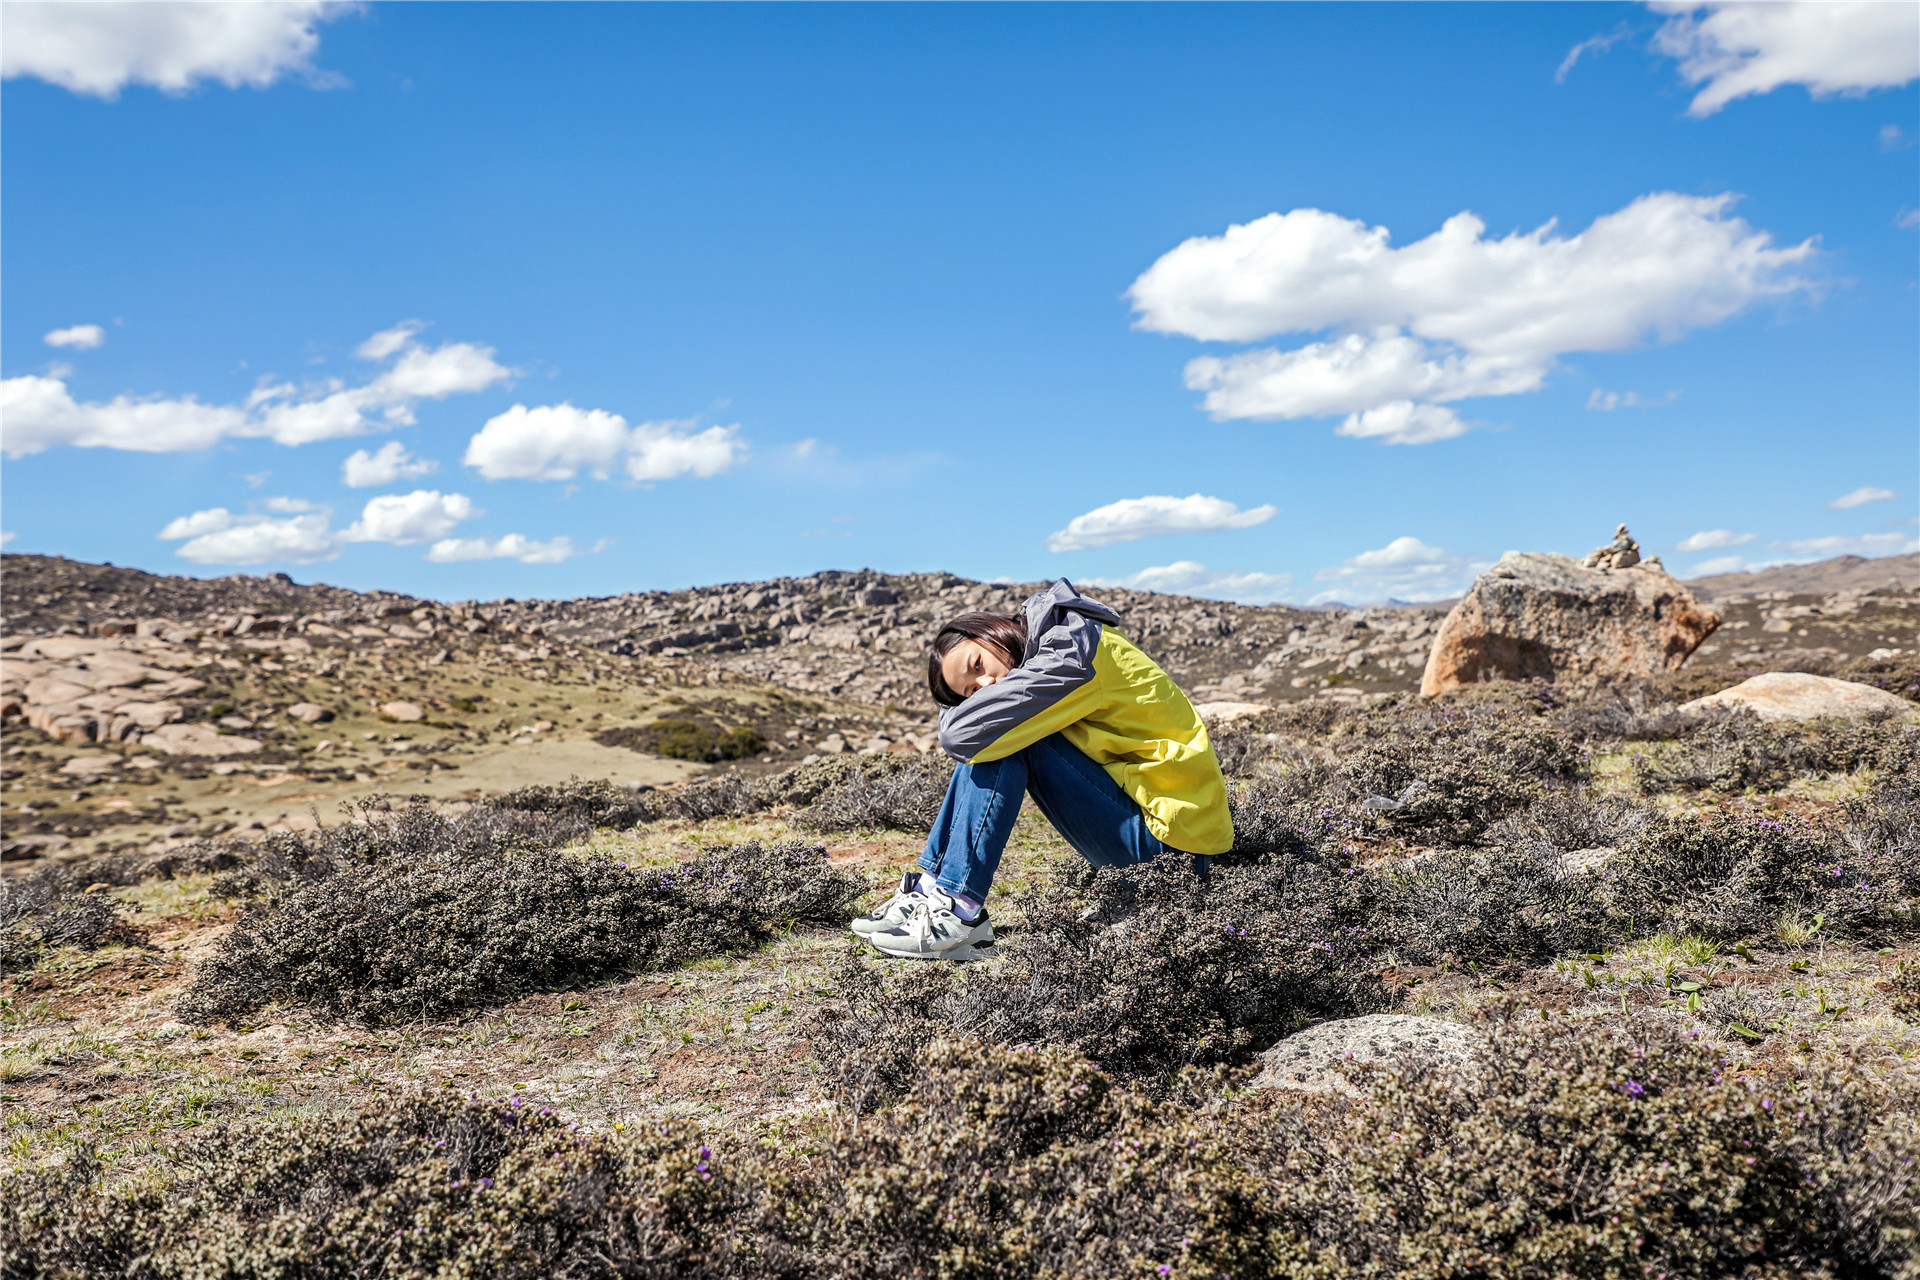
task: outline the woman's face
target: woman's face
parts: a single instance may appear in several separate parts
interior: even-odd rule
[[[943,657],[941,669],[946,685],[964,700],[980,689],[992,685],[1007,674],[1011,669],[997,649],[968,638],[962,641]]]

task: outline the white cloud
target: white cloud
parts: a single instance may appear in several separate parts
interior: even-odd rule
[[[161,540],[188,539],[175,554],[199,564],[250,565],[271,562],[309,563],[337,556],[341,540],[329,528],[328,513],[319,512],[278,519],[256,514],[235,515],[224,508],[214,508],[175,519],[158,533]]]
[[[1821,559],[1845,555],[1876,557],[1920,552],[1920,540],[1899,531],[1854,536],[1832,535],[1807,539],[1773,542],[1768,545],[1768,551],[1781,553],[1784,558],[1777,563],[1786,563],[1798,560]]]
[[[0,548],[7,546],[18,536],[14,531],[5,531],[0,533]]]
[[[171,452],[206,448],[224,438],[264,437],[290,446],[413,424],[415,402],[480,391],[511,376],[511,371],[497,362],[490,347],[454,342],[430,349],[404,342],[383,348],[400,359],[368,383],[353,387],[336,380],[303,389],[287,383],[261,385],[240,405],[207,405],[190,396],[181,398],[119,396],[108,402],[76,402],[62,378],[27,376],[0,380],[0,444],[11,458],[58,446],[111,448],[150,452]]]
[[[1609,34],[1591,37],[1573,46],[1555,72],[1555,83],[1564,83],[1567,77],[1581,58],[1588,53],[1603,53],[1629,34],[1630,30],[1626,23],[1622,24]]]
[[[1786,84],[1804,84],[1815,97],[1862,94],[1874,89],[1898,87],[1920,76],[1920,6],[1900,0],[1891,3],[1825,2],[1778,3],[1656,2],[1650,7],[1672,15],[1655,36],[1656,49],[1679,60],[1682,76],[1691,84],[1703,86],[1690,105],[1688,114],[1704,118],[1739,97],[1767,93]]]
[[[1897,228],[1904,230],[1912,230],[1920,227],[1920,209],[1910,208],[1904,208],[1897,212],[1894,223]]]
[[[691,424],[643,422],[634,427],[625,468],[630,478],[643,482],[675,478],[685,475],[707,478],[728,470],[745,451],[745,442],[737,439],[738,426],[715,426],[696,432],[690,430]]]
[[[342,466],[342,480],[345,485],[356,488],[380,486],[433,473],[438,465],[435,461],[413,459],[406,448],[397,441],[391,441],[372,453],[364,449],[356,450],[345,459]]]
[[[98,324],[84,324],[51,331],[44,335],[44,341],[52,347],[85,350],[100,347],[104,341],[104,329]]]
[[[237,407],[202,404],[193,398],[173,399],[117,397],[108,403],[76,403],[62,380],[29,375],[0,380],[0,442],[8,456],[16,458],[61,445],[166,452],[207,448],[225,436],[246,434],[247,414]]]
[[[1356,438],[1377,438],[1386,444],[1424,444],[1464,434],[1469,428],[1456,412],[1443,406],[1399,400],[1390,402],[1360,413],[1350,414],[1336,430],[1336,434]]]
[[[1881,148],[1889,151],[1905,149],[1914,145],[1914,140],[1907,136],[1899,125],[1890,123],[1882,127],[1878,135]]]
[[[635,481],[648,482],[685,476],[709,477],[728,470],[745,455],[746,443],[737,438],[738,426],[717,426],[696,432],[690,422],[645,422],[630,426],[622,416],[602,410],[584,410],[565,403],[530,408],[519,404],[489,420],[470,440],[463,462],[489,479],[570,480],[583,471],[596,479],[607,479],[619,468]]]
[[[1872,486],[1863,486],[1826,504],[1828,509],[1835,510],[1849,509],[1877,501],[1891,500],[1898,496],[1895,492],[1885,489]]]
[[[1747,571],[1750,564],[1744,556],[1734,555],[1710,559],[1695,566],[1683,576],[1689,579],[1694,579],[1706,576]]]
[[[263,88],[289,73],[325,84],[310,62],[319,40],[316,26],[357,6],[325,0],[276,0],[270,3],[183,3],[149,0],[128,3],[6,3],[0,32],[0,75],[36,77],[77,93],[113,100],[127,84],[148,84],[170,93],[184,93],[206,79],[229,86]]]
[[[1392,598],[1407,601],[1429,601],[1459,595],[1492,563],[1424,544],[1415,537],[1401,536],[1381,548],[1356,555],[1336,566],[1316,571],[1315,580],[1336,584],[1312,597],[1309,603],[1333,602],[1366,603]]]
[[[1251,527],[1268,521],[1279,511],[1269,503],[1243,512],[1234,503],[1197,493],[1181,498],[1159,495],[1120,500],[1071,519],[1065,528],[1048,535],[1047,546],[1053,552],[1085,550],[1154,536]]]
[[[492,541],[484,538],[448,539],[437,542],[430,548],[425,559],[439,563],[496,559],[512,559],[531,564],[557,563],[582,553],[568,537],[560,536],[545,542],[536,541],[519,534],[509,534]]]
[[[328,510],[321,505],[308,500],[284,496],[275,496],[265,499],[262,504],[268,511],[280,514],[296,514]]]
[[[1140,328],[1212,341],[1248,342],[1281,334],[1335,330],[1334,335],[1287,350],[1269,348],[1191,360],[1185,378],[1215,419],[1288,419],[1349,414],[1342,433],[1406,444],[1446,438],[1466,429],[1460,419],[1415,410],[1471,397],[1521,394],[1542,387],[1560,355],[1577,351],[1621,351],[1722,322],[1758,300],[1812,288],[1796,271],[1816,254],[1812,241],[1783,248],[1730,212],[1734,196],[1689,196],[1668,192],[1644,196],[1571,237],[1557,234],[1555,223],[1489,240],[1484,223],[1470,212],[1456,215],[1426,239],[1395,249],[1387,229],[1311,208],[1270,214],[1216,236],[1191,238],[1159,258],[1129,288]]]
[[[1589,410],[1607,412],[1623,408],[1641,408],[1660,407],[1676,402],[1681,393],[1676,390],[1670,390],[1662,397],[1644,397],[1633,391],[1620,392],[1608,391],[1596,387],[1591,390],[1585,407]]]
[[[424,322],[416,319],[403,321],[392,328],[373,334],[356,347],[354,354],[363,360],[382,361],[409,345],[414,337],[425,327]]]
[[[1744,545],[1754,540],[1758,535],[1751,533],[1740,533],[1723,529],[1700,531],[1688,536],[1677,544],[1676,550],[1681,553],[1691,553],[1705,550],[1730,548]]]
[[[359,519],[341,535],[347,541],[369,541],[403,545],[423,543],[445,538],[459,523],[484,514],[467,496],[459,494],[445,494],[430,490],[418,490],[404,495],[383,495],[368,501]]]
[[[1080,585],[1093,588],[1120,587],[1197,597],[1225,599],[1247,604],[1267,604],[1280,600],[1294,582],[1289,574],[1216,572],[1195,561],[1179,561],[1166,566],[1150,567],[1120,578],[1086,578]]]

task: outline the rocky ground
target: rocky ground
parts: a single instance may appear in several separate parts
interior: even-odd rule
[[[672,798],[703,777],[768,778],[799,764],[875,755],[931,759],[933,713],[923,689],[922,646],[937,621],[967,608],[1011,608],[1032,586],[859,572],[583,601],[434,602],[244,577],[197,582],[37,557],[6,557],[0,653],[6,884],[55,873],[112,904],[118,923],[84,945],[45,940],[33,963],[0,977],[0,1170],[44,1167],[86,1145],[122,1172],[161,1167],[177,1142],[218,1122],[355,1113],[433,1089],[553,1109],[598,1133],[681,1119],[708,1133],[808,1153],[837,1113],[835,1085],[813,1049],[822,1016],[849,1009],[844,932],[800,924],[761,949],[552,987],[452,1015],[376,1027],[278,1003],[249,1022],[183,1018],[180,999],[258,901],[212,872],[134,860],[235,848],[254,859],[267,842],[344,821],[343,802],[410,795],[456,815],[514,788],[589,778]],[[1320,1024],[1278,1043],[1258,1080],[1304,1099],[1348,1095],[1346,1056],[1469,1063],[1495,1012],[1519,1007],[1613,1036],[1684,1027],[1756,1080],[1782,1081],[1845,1062],[1892,1081],[1920,1064],[1920,952],[1910,931],[1846,934],[1815,914],[1787,911],[1734,939],[1632,928],[1594,950],[1508,959],[1482,951],[1387,948],[1365,959],[1384,1011]],[[1565,775],[1588,802],[1701,827],[1840,829],[1900,756],[1898,729],[1837,730],[1806,740],[1682,726],[1672,706],[1764,671],[1805,670],[1872,680],[1909,698],[1920,620],[1920,556],[1839,569],[1847,585],[1705,583],[1721,623],[1685,669],[1634,691],[1528,702],[1548,722]],[[1206,707],[1237,788],[1302,777],[1408,747],[1408,725],[1441,734],[1451,710],[1428,722],[1411,699],[1444,609],[1301,611],[1109,591],[1132,632]],[[827,830],[804,804],[673,806],[665,800],[640,821],[604,826],[567,846],[572,854],[662,869],[743,841],[811,840],[870,886],[869,905],[918,853],[920,834],[873,821]],[[1391,771],[1313,811],[1340,827],[1357,869],[1400,892],[1444,859],[1480,858],[1495,836],[1443,837],[1356,802],[1401,783]],[[1053,884],[1076,857],[1031,809],[1022,816],[996,888],[1004,942],[1022,940],[1020,893]],[[1568,846],[1556,874],[1604,877],[1617,849]],[[1460,907],[1498,929],[1498,904]],[[1505,751],[1522,738],[1464,740]]]

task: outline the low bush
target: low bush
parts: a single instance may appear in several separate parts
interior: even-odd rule
[[[513,790],[486,801],[489,806],[499,810],[544,814],[577,822],[582,833],[597,828],[626,829],[657,816],[650,794],[603,780],[582,780],[575,777],[562,784],[532,785]]]
[[[1854,855],[1861,863],[1872,864],[1880,876],[1891,879],[1907,897],[1920,900],[1920,776],[1884,776],[1869,792],[1850,801],[1841,817],[1840,832]]]
[[[1405,869],[1375,869],[1381,905],[1377,928],[1401,960],[1430,964],[1461,960],[1527,963],[1590,947],[1613,931],[1614,922],[1586,876],[1565,870],[1559,851],[1541,840],[1476,850],[1445,850],[1426,855]]]
[[[50,867],[0,881],[0,969],[11,971],[32,968],[47,948],[69,945],[92,950],[112,940],[127,937],[127,926],[115,900],[102,892],[86,892],[86,886],[100,881],[85,880],[68,868]]]
[[[1776,789],[1796,778],[1850,772],[1864,768],[1889,777],[1920,771],[1920,730],[1888,716],[1800,723],[1762,721],[1750,715],[1715,717],[1688,733],[1670,750],[1635,759],[1635,782],[1643,793],[1709,790],[1724,793]]]
[[[877,828],[917,832],[931,831],[954,772],[950,762],[913,756],[908,766],[885,771],[851,771],[845,779],[824,791],[797,817],[797,824],[808,830],[824,832]]]
[[[1697,933],[1720,940],[1769,935],[1783,911],[1823,919],[1826,932],[1871,935],[1914,921],[1914,889],[1898,861],[1868,855],[1832,831],[1791,816],[1773,818],[1724,813],[1709,821],[1665,816],[1631,839],[1603,873],[1612,917],[1633,932]]]
[[[1484,694],[1479,700],[1456,700],[1424,706],[1395,701],[1341,720],[1330,741],[1350,804],[1370,795],[1406,800],[1402,807],[1384,811],[1380,818],[1391,829],[1451,843],[1472,843],[1493,823],[1552,791],[1574,787],[1587,777],[1587,754],[1574,738],[1541,713],[1555,705],[1550,690],[1521,688]],[[1423,785],[1409,795],[1405,789],[1416,781]]]
[[[827,1016],[817,1029],[816,1046],[833,1071],[871,1076],[874,1087],[898,1086],[914,1052],[934,1039],[957,1032],[994,1043],[1064,1045],[1086,1054],[1110,1072],[1153,1090],[1163,1089],[1183,1066],[1239,1062],[1310,1019],[1376,1008],[1384,1002],[1366,954],[1373,940],[1359,919],[1366,909],[1344,864],[1281,858],[1250,865],[1219,867],[1203,881],[1185,856],[1167,856],[1138,868],[1092,870],[1076,862],[1063,883],[1022,896],[1018,936],[994,948],[995,960],[962,975],[951,965],[931,970],[881,970],[850,954],[836,980],[849,995],[849,1011]]]
[[[1326,1274],[1374,1277],[1748,1277],[1906,1277],[1920,1229],[1915,1160],[1920,1154],[1920,1114],[1911,1091],[1895,1093],[1844,1066],[1791,1080],[1743,1075],[1713,1050],[1669,1029],[1616,1037],[1588,1028],[1514,1021],[1488,1039],[1476,1077],[1357,1069],[1370,1094],[1330,1134],[1283,1123],[1255,1127],[1264,1181],[1287,1195],[1300,1255],[1316,1258]]]
[[[831,822],[830,813],[867,811],[903,820],[902,829],[929,829],[932,813],[921,820],[925,795],[936,786],[943,792],[952,771],[949,761],[898,752],[831,757],[754,779],[728,774],[701,778],[647,797],[661,815],[698,820],[720,817],[736,817],[777,808],[809,808],[836,792],[840,796],[818,817]],[[876,822],[868,825],[896,825],[900,822]],[[819,830],[838,830],[844,827],[820,826]]]
[[[748,758],[766,750],[764,738],[750,726],[737,726],[726,730],[704,721],[669,717],[640,726],[609,729],[594,736],[603,745],[623,747],[668,757],[699,762],[716,762]]]
[[[239,1280],[325,1280],[346,1276],[787,1277],[1239,1277],[1243,1280],[1453,1280],[1623,1280],[1627,1277],[1859,1278],[1908,1276],[1920,1224],[1914,1168],[1920,1147],[1915,1099],[1843,1068],[1793,1079],[1746,1078],[1713,1052],[1670,1031],[1615,1038],[1571,1026],[1515,1021],[1494,1025],[1472,1075],[1351,1067],[1364,1095],[1345,1108],[1310,1108],[1283,1092],[1201,1103],[1205,1079],[1188,1072],[1172,1100],[1149,1101],[1067,1050],[940,1039],[911,1059],[914,1090],[871,1115],[852,1105],[825,1119],[804,1162],[766,1146],[710,1146],[677,1122],[618,1138],[586,1133],[532,1107],[434,1097],[376,1101],[365,1116],[241,1122],[186,1142],[156,1178],[107,1187],[84,1153],[62,1172],[12,1177],[0,1191],[7,1273],[89,1280],[217,1275]]]
[[[715,1274],[705,1258],[732,1199],[696,1136],[678,1124],[644,1132],[629,1141],[584,1135],[547,1111],[438,1096],[376,1102],[365,1116],[233,1123],[180,1147],[161,1183],[102,1189],[97,1166],[82,1154],[66,1171],[14,1180],[0,1200],[0,1234],[7,1277],[47,1276],[85,1280],[217,1276],[243,1280],[317,1280],[363,1276],[668,1277]]]
[[[273,1001],[308,1004],[324,1015],[383,1023],[436,1016],[556,984],[672,964],[762,943],[779,928],[799,922],[843,923],[848,906],[867,890],[863,879],[825,866],[823,848],[798,843],[733,845],[666,869],[634,869],[600,856],[572,856],[531,842],[487,808],[453,820],[412,805],[376,822],[343,825],[304,837],[290,837],[263,852],[254,871],[269,896],[223,940],[219,953],[201,966],[178,1008],[187,1021],[235,1020]]]
[[[1646,829],[1659,815],[1657,810],[1617,797],[1594,797],[1585,791],[1552,792],[1489,827],[1486,838],[1495,843],[1517,845],[1530,841],[1543,841],[1563,853],[1617,846]]]

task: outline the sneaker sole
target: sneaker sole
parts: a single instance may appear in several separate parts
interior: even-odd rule
[[[928,952],[891,950],[875,945],[874,949],[878,954],[891,958],[907,960],[965,962],[979,958],[982,949],[992,947],[992,942],[977,944],[962,944],[945,950]]]

